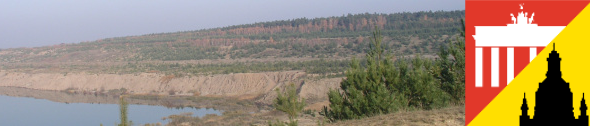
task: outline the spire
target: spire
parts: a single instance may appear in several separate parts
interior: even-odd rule
[[[583,97],[581,101],[580,108],[580,114],[578,118],[578,119],[586,121],[588,120],[588,117],[587,112],[588,108],[585,102],[584,94],[583,92]],[[587,125],[586,123],[585,125]]]
[[[584,94],[583,92],[583,97],[581,102],[581,106],[585,108],[587,108],[585,102]]]
[[[580,108],[582,114],[580,115],[586,115],[586,110],[588,109],[586,104],[585,101],[584,94],[583,92],[583,97],[581,101]]]
[[[547,77],[555,77],[559,79],[560,79],[561,75],[562,76],[560,68],[561,67],[560,63],[561,59],[559,56],[559,52],[558,54],[556,50],[555,52],[555,46],[556,42],[553,42],[553,52],[552,50],[549,54],[549,57],[547,58],[548,64],[547,63],[548,70],[546,74]]]
[[[524,93],[523,104],[526,105],[527,105],[526,97],[526,93]]]
[[[522,110],[521,116],[525,117],[526,115],[528,118],[528,109],[529,111],[528,105],[526,99],[526,93],[524,93],[523,103],[521,107],[521,112]]]
[[[528,107],[526,97],[526,93],[524,93],[523,103],[522,108],[525,109],[525,107],[527,111],[528,109]]]

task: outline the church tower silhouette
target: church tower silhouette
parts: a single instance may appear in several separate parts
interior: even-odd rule
[[[535,95],[534,117],[531,119],[527,112],[529,109],[526,99],[526,93],[521,107],[522,113],[520,117],[520,126],[537,125],[555,125],[584,126],[588,126],[588,117],[586,113],[587,108],[584,97],[582,98],[580,108],[581,113],[578,119],[575,118],[573,104],[573,93],[571,92],[570,85],[562,78],[562,74],[560,70],[560,65],[561,59],[555,49],[555,42],[553,48],[547,59],[548,63],[548,70],[546,74],[546,78],[543,82],[539,83],[539,87]]]

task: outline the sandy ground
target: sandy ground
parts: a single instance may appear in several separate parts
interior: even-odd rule
[[[342,121],[326,124],[329,126],[385,126],[418,126],[425,125],[448,126],[465,126],[465,106],[454,106],[452,107],[434,110],[424,110],[416,111],[400,112],[383,115],[376,116],[362,119],[358,120],[352,120]]]

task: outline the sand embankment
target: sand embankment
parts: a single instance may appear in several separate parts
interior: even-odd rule
[[[91,92],[101,91],[106,92],[110,90],[125,88],[132,94],[169,94],[172,90],[177,95],[218,96],[225,97],[237,97],[243,99],[256,99],[261,102],[266,103],[273,99],[275,94],[273,90],[277,88],[282,88],[289,83],[293,83],[300,87],[299,92],[300,96],[310,99],[327,99],[326,92],[331,88],[338,88],[338,83],[342,80],[338,78],[311,80],[305,79],[307,75],[305,72],[299,71],[267,72],[257,73],[246,73],[226,74],[203,76],[192,76],[176,77],[166,82],[161,80],[167,75],[155,73],[121,74],[100,74],[78,73],[70,73],[66,74],[60,73],[23,73],[0,71],[0,86],[15,87],[19,87],[31,89],[60,91],[68,89]]]

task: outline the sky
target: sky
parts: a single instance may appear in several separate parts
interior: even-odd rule
[[[339,16],[348,14],[369,13],[386,13],[449,10],[465,10],[465,0],[296,0],[285,1],[277,0],[121,0],[115,1],[95,0],[3,0],[0,3],[0,48],[35,47],[53,45],[63,43],[76,43],[86,41],[93,41],[98,39],[155,33],[185,31],[229,26],[235,25],[278,20],[285,20],[305,17],[309,18]]]

